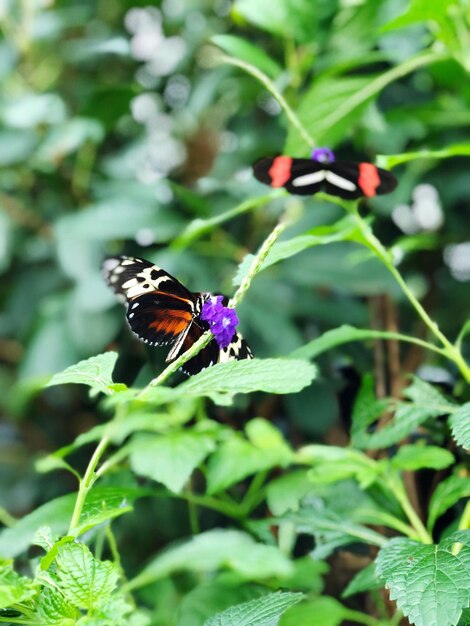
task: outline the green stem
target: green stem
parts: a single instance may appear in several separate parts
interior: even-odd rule
[[[315,139],[307,132],[290,106],[271,80],[262,72],[255,67],[239,59],[223,55],[222,54],[221,59],[225,63],[239,67],[255,77],[268,90],[279,103],[285,112],[292,125],[296,127],[302,137],[310,148],[314,147],[316,143]]]
[[[252,480],[248,488],[244,498],[240,505],[240,508],[244,515],[244,516],[248,516],[253,509],[264,499],[264,491],[262,487],[267,477],[268,473],[267,471],[263,471],[256,474]]]
[[[470,501],[468,501],[465,507],[459,522],[458,529],[459,530],[466,530],[470,529]]]
[[[366,626],[382,626],[383,622],[371,616],[368,616],[361,612],[350,609],[345,609],[344,614],[344,619],[352,621],[360,624],[364,624]]]
[[[413,507],[409,499],[403,484],[399,476],[395,472],[386,478],[386,482],[396,498],[417,534],[418,540],[425,544],[432,544],[433,540],[419,517]]]
[[[352,213],[357,224],[366,246],[379,258],[393,276],[417,313],[434,336],[439,340],[443,347],[442,353],[456,364],[466,381],[470,383],[470,368],[465,361],[457,346],[453,345],[441,331],[438,326],[430,317],[424,308],[416,297],[392,262],[390,254],[375,236],[370,227],[359,214],[355,207]]]
[[[109,436],[105,435],[100,441],[93,454],[88,465],[84,475],[80,482],[76,501],[71,521],[68,532],[69,535],[72,535],[78,526],[85,501],[87,495],[96,480],[95,470],[103,453],[104,453],[111,440]]]
[[[184,248],[194,241],[201,237],[215,227],[240,215],[248,212],[286,195],[285,191],[281,190],[247,200],[225,212],[208,219],[196,219],[189,224],[185,229],[171,244],[170,248],[180,249]]]

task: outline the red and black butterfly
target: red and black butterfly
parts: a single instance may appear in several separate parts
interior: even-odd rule
[[[172,361],[182,354],[210,328],[209,324],[200,318],[203,305],[214,296],[209,293],[193,293],[186,289],[179,281],[159,267],[143,259],[124,256],[116,256],[105,259],[103,266],[103,272],[106,280],[113,289],[127,304],[127,320],[132,330],[141,340],[150,345],[162,345],[173,344],[166,361]],[[182,370],[188,375],[192,375],[211,365],[222,362],[253,358],[252,352],[241,335],[235,332],[228,346],[224,348],[220,348],[215,338],[195,356],[182,366]],[[224,305],[228,304],[228,299],[224,295],[223,300]]]
[[[266,157],[259,160],[253,165],[253,171],[256,178],[261,182],[275,188],[284,187],[289,193],[299,195],[312,195],[321,191],[348,200],[385,194],[394,190],[397,184],[395,176],[389,171],[379,168],[369,162],[361,162],[335,161],[332,151],[327,148],[317,148],[312,153],[312,159],[295,158],[287,156]]]

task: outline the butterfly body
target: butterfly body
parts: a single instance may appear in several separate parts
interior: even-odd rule
[[[106,281],[127,305],[126,317],[132,331],[144,342],[153,346],[173,344],[166,361],[172,361],[192,346],[211,326],[200,317],[204,303],[213,297],[209,292],[190,292],[175,278],[161,268],[143,259],[132,257],[118,256],[107,258],[103,264],[103,271]],[[185,363],[182,368],[185,373],[192,375],[213,364],[235,359],[252,358],[251,350],[239,334],[235,333],[228,346],[222,349],[213,338],[197,355]],[[228,304],[228,298],[223,297],[224,305]]]
[[[256,162],[253,166],[254,175],[261,182],[275,188],[284,187],[289,193],[297,195],[312,195],[321,191],[348,200],[379,195],[393,191],[397,183],[395,176],[390,172],[377,167],[370,163],[341,161],[323,162],[319,160],[295,158],[287,156],[278,156],[273,158],[265,157]]]

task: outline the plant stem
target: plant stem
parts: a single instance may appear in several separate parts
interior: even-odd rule
[[[296,127],[302,137],[310,148],[314,147],[316,142],[303,126],[297,116],[272,81],[262,72],[255,67],[239,59],[224,55],[221,55],[221,60],[226,63],[232,65],[242,68],[248,73],[254,76],[258,81],[264,85],[267,89],[279,103],[284,110],[291,124]]]
[[[17,521],[7,510],[2,507],[0,507],[0,523],[7,527],[14,527],[17,522]]]
[[[352,213],[363,238],[363,242],[382,262],[393,276],[417,313],[424,323],[428,328],[440,342],[443,346],[442,353],[450,360],[454,362],[467,382],[470,382],[470,368],[465,361],[457,346],[453,345],[441,331],[438,326],[430,317],[419,301],[415,296],[393,263],[390,254],[375,236],[370,227],[359,214],[356,207],[355,207]]]
[[[180,249],[184,248],[191,243],[210,231],[215,227],[229,220],[242,214],[253,210],[270,202],[286,195],[284,190],[279,190],[268,194],[248,199],[225,212],[206,219],[196,219],[192,221],[178,237],[174,240],[170,246],[171,248]]]
[[[100,441],[93,454],[88,465],[84,475],[80,482],[76,501],[68,532],[71,536],[78,526],[85,501],[87,495],[96,480],[95,470],[102,455],[111,441],[110,437],[105,434]]]
[[[395,496],[416,532],[419,541],[425,544],[432,544],[433,540],[419,517],[413,507],[409,499],[403,484],[399,476],[394,472],[385,479],[387,484]]]

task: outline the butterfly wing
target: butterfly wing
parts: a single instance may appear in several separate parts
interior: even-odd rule
[[[159,345],[170,344],[182,335],[186,335],[194,319],[195,314],[196,300],[195,296],[190,292],[175,278],[157,266],[143,259],[121,256],[107,258],[103,264],[103,271],[106,281],[127,304],[127,319],[131,328],[136,335],[145,342],[151,345]]]
[[[324,183],[327,165],[308,159],[295,158],[284,156],[278,156],[274,158],[262,158],[253,165],[253,172],[255,177],[261,182],[275,188],[284,187],[289,193],[297,195],[312,195],[324,189]]]
[[[363,162],[358,163],[342,161],[338,161],[328,165],[328,170],[325,182],[325,191],[330,194],[338,196],[345,199],[356,199],[362,197],[371,197],[388,193],[394,190],[397,184],[397,180],[392,172],[379,168],[371,163]]]
[[[300,195],[312,195],[320,191],[349,200],[388,193],[394,190],[397,184],[395,176],[390,172],[377,167],[371,163],[363,162],[359,163],[343,161],[339,161],[331,163],[322,163],[308,159],[301,159],[284,156],[278,156],[274,158],[263,158],[256,162],[253,167],[254,176],[262,182],[274,188],[283,187],[291,194]]]
[[[253,355],[248,345],[239,333],[235,333],[230,344],[225,348],[221,349],[214,338],[196,355],[185,363],[181,368],[186,375],[193,375],[214,364],[226,362],[233,360],[253,359]],[[193,324],[190,329],[181,346],[181,353],[185,352],[205,331],[195,324]]]

